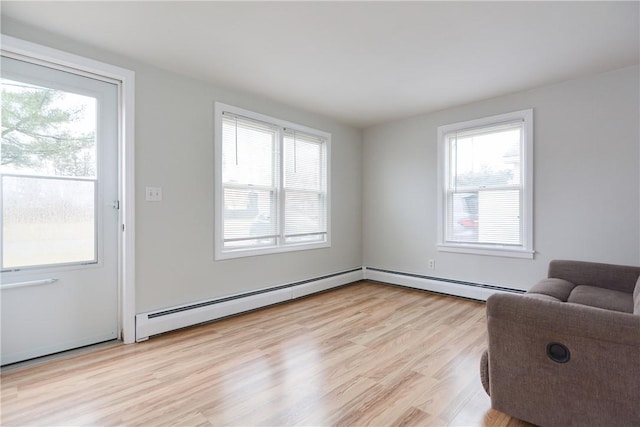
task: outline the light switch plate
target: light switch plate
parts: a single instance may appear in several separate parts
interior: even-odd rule
[[[162,188],[160,187],[146,187],[146,201],[161,201],[162,199]]]

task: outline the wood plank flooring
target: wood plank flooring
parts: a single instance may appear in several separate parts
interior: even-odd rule
[[[73,355],[35,365],[3,371],[0,424],[4,426],[47,425],[214,426],[231,425],[256,426],[304,425],[375,426],[530,426],[492,409],[479,380],[479,358],[486,344],[485,308],[481,303],[363,281],[346,287],[227,319],[162,335],[138,344],[109,346],[85,354]]]

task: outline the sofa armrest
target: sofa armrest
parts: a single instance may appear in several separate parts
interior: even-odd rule
[[[493,294],[487,301],[487,312],[488,324],[495,321],[519,324],[531,330],[540,329],[561,335],[569,335],[611,342],[640,347],[640,316],[583,305],[555,301],[522,295],[510,294]],[[491,335],[491,326],[488,331]]]
[[[492,407],[521,419],[540,425],[640,425],[640,407],[634,397],[640,396],[640,364],[638,360],[640,353],[640,316],[585,306],[520,295],[494,294],[487,301],[487,319],[489,339],[488,361]],[[550,343],[560,343],[568,348],[570,357],[566,363],[555,362],[546,354]]]
[[[577,285],[582,285],[595,286],[628,293],[632,293],[640,274],[640,267],[589,262],[562,260],[554,260],[549,263],[548,277],[566,280]]]

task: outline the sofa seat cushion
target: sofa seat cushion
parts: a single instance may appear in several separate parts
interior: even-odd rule
[[[572,290],[567,300],[567,302],[585,305],[605,309],[628,313],[633,313],[634,305],[632,294],[593,286],[579,285]]]

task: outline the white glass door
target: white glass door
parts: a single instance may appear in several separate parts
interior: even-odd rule
[[[3,365],[44,355],[118,338],[118,84],[3,56],[1,66],[2,135],[0,181],[1,244],[0,248],[1,288],[1,353]]]

